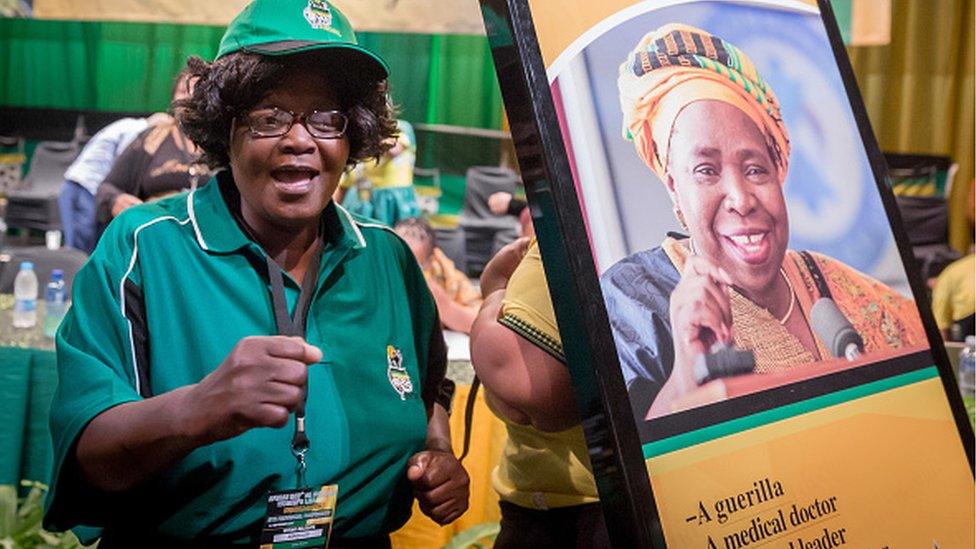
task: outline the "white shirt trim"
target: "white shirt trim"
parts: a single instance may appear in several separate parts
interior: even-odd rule
[[[367,225],[361,224],[355,220],[349,212],[345,208],[338,204],[336,204],[337,210],[341,212],[347,219],[352,227],[361,246],[366,247],[366,242],[359,228],[360,225],[365,226],[377,226],[375,225]]]
[[[195,236],[198,243],[204,251],[210,251],[203,237],[196,219],[194,205],[194,196],[197,189],[193,189],[190,193],[187,200],[188,214],[193,227]]]
[[[138,252],[138,237],[140,232],[145,228],[158,222],[168,220],[177,222],[180,225],[186,225],[191,219],[180,220],[173,216],[163,216],[147,222],[137,227],[133,233],[133,250],[131,259],[128,268],[121,278],[119,286],[120,313],[125,320],[128,326],[130,350],[134,377],[135,388],[136,392],[141,394],[141,389],[136,361],[136,354],[132,331],[132,325],[130,319],[126,316],[125,307],[125,298],[124,283],[133,270],[137,260]]]

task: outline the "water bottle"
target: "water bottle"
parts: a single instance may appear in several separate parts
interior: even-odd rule
[[[32,262],[26,261],[21,263],[19,271],[15,278],[14,285],[14,296],[15,300],[13,312],[13,328],[30,328],[36,325],[38,289],[38,283]]]
[[[63,278],[63,271],[60,269],[53,269],[51,276],[51,281],[47,284],[45,296],[45,311],[44,332],[46,337],[53,338],[65,314],[67,306],[66,297],[66,290]]]
[[[965,347],[960,351],[959,360],[959,367],[958,378],[960,390],[964,398],[972,399],[976,390],[976,336],[972,335],[967,335],[965,342]]]

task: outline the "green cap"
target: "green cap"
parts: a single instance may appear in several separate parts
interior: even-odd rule
[[[326,0],[254,0],[239,13],[229,25],[220,43],[217,59],[234,52],[241,51],[266,55],[285,55],[321,49],[332,49],[354,63],[361,64],[363,71],[379,80],[388,77],[388,68],[384,61],[374,53],[358,45],[355,34],[347,18]]]

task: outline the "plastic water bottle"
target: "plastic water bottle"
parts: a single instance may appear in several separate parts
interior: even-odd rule
[[[958,379],[960,390],[964,398],[974,398],[974,393],[976,393],[976,336],[968,335],[965,341],[965,347],[960,351]]]
[[[19,271],[15,278],[14,285],[14,294],[15,300],[13,312],[13,327],[18,328],[29,328],[35,326],[37,318],[38,281],[34,269],[34,263],[26,261],[21,263]]]
[[[53,269],[50,282],[47,285],[45,295],[45,311],[44,332],[46,337],[53,338],[65,314],[67,306],[65,284],[63,278],[63,271],[60,269]]]

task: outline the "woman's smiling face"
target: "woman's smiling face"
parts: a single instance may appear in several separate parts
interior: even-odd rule
[[[738,108],[720,101],[705,100],[688,104],[676,118],[671,135],[667,183],[672,199],[681,211],[692,237],[695,251],[726,271],[740,290],[748,297],[759,295],[768,290],[780,270],[789,239],[788,217],[782,191],[781,178],[770,156],[764,138],[756,124]]]
[[[252,226],[266,224],[282,227],[299,227],[318,222],[319,216],[333,195],[349,154],[348,138],[323,139],[313,137],[302,122],[297,120],[285,134],[277,137],[253,137],[247,124],[238,120],[232,130],[230,149],[230,166],[242,199],[241,206],[245,220]],[[314,71],[291,70],[252,110],[274,107],[306,116],[314,111],[326,111],[339,109],[339,101],[325,74]]]

